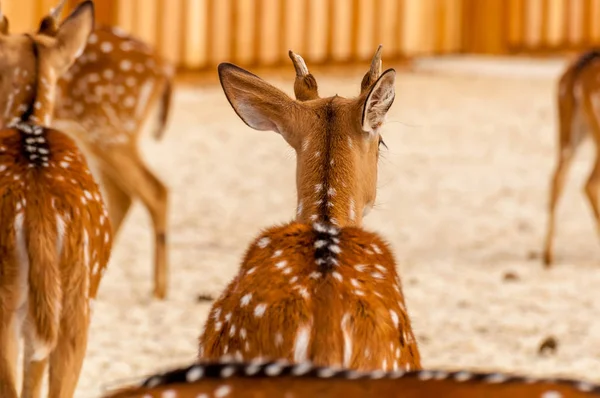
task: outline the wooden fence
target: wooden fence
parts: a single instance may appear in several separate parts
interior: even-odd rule
[[[119,26],[155,45],[162,54],[185,69],[203,69],[226,59],[244,65],[271,65],[289,62],[286,51],[291,48],[305,57],[310,63],[363,61],[369,59],[378,43],[383,43],[385,59],[434,54],[468,53],[503,54],[579,50],[600,44],[600,0],[96,0],[98,21]],[[16,31],[30,30],[57,0],[0,0]],[[80,0],[70,0],[71,7]]]

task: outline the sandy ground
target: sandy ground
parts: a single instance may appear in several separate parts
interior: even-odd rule
[[[430,72],[446,68],[424,63],[429,72],[399,72],[396,99],[383,134],[389,148],[380,164],[378,207],[365,220],[367,228],[378,231],[393,245],[404,284],[407,302],[419,338],[425,367],[512,371],[536,375],[580,377],[600,383],[600,252],[590,210],[581,190],[589,169],[593,153],[591,145],[584,146],[573,168],[560,209],[556,267],[550,271],[543,270],[539,258],[546,221],[547,191],[555,153],[555,79],[560,64],[545,65],[547,73],[516,73],[508,66],[509,74],[488,73],[477,76],[468,67],[463,74],[454,64],[451,75]],[[218,84],[199,86],[179,86],[175,98],[173,122],[162,143],[144,140],[141,146],[150,165],[171,187],[170,238],[171,283],[170,297],[164,303],[150,299],[151,239],[148,215],[139,203],[133,208],[116,243],[110,267],[102,283],[90,337],[90,345],[76,397],[97,397],[103,388],[174,365],[186,364],[196,358],[196,341],[210,305],[196,302],[199,294],[217,295],[237,270],[238,263],[248,243],[261,228],[291,219],[295,207],[294,154],[281,137],[273,133],[253,131],[244,125],[231,110]],[[355,95],[358,90],[362,73],[331,72],[317,74],[322,94]],[[291,94],[293,73],[291,69],[264,77]],[[550,356],[538,356],[539,343],[552,335],[558,342],[558,350]],[[505,273],[515,273],[517,281],[504,281]]]

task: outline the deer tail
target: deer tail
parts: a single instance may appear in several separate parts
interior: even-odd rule
[[[173,81],[169,78],[165,80],[165,83],[160,101],[159,120],[155,130],[154,135],[155,139],[160,140],[164,133],[171,112],[171,106],[173,91]]]
[[[62,299],[63,295],[59,262],[59,246],[58,242],[61,225],[61,220],[57,217],[50,217],[46,214],[39,212],[34,206],[30,206],[25,213],[24,234],[24,244],[29,265],[28,283],[29,311],[35,336],[41,346],[45,346],[50,351],[55,346],[58,336]]]

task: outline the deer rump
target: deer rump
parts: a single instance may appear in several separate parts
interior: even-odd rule
[[[352,227],[339,229],[319,224],[313,226],[297,223],[267,229],[248,249],[239,273],[213,306],[201,337],[200,359],[216,359],[228,354],[240,359],[267,358],[286,359],[296,362],[309,361],[319,366],[341,366],[364,370],[387,369],[391,370],[420,368],[419,355],[414,340],[392,254],[386,244],[377,235]]]

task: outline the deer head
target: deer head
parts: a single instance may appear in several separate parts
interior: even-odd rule
[[[350,99],[337,96],[322,98],[318,96],[316,83],[301,57],[290,52],[296,71],[295,100],[255,75],[230,63],[221,63],[218,68],[221,84],[228,100],[240,118],[250,127],[257,130],[269,130],[279,133],[297,153],[297,184],[298,200],[297,221],[306,223],[318,221],[327,221],[339,226],[360,225],[364,214],[371,209],[376,198],[377,167],[381,137],[381,127],[395,97],[395,70],[389,69],[381,74],[381,45],[373,60],[372,67],[363,79],[360,96]]]
[[[0,99],[0,115],[2,115],[2,125],[28,119],[35,123],[49,124],[53,110],[54,92],[57,80],[73,63],[86,46],[87,40],[94,27],[94,8],[92,0],[82,2],[57,29],[53,37],[39,33],[32,35],[10,35],[0,29],[0,90],[3,94]]]

